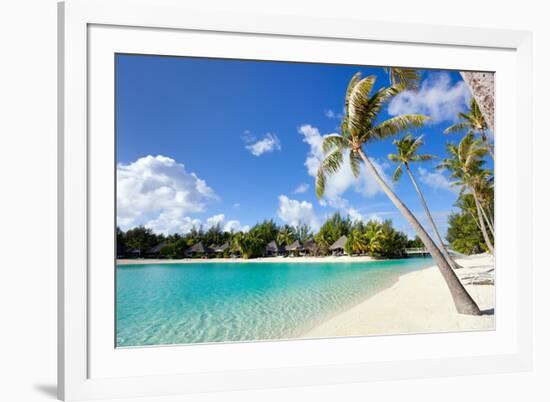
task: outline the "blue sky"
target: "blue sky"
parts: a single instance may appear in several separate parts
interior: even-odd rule
[[[339,211],[356,219],[392,219],[397,227],[412,235],[408,225],[366,172],[356,181],[345,170],[328,183],[326,199],[318,200],[315,195],[314,172],[321,157],[319,147],[323,135],[338,132],[346,87],[355,72],[378,76],[376,87],[388,85],[388,77],[382,68],[355,66],[129,55],[116,55],[117,224],[124,229],[142,224],[164,233],[183,232],[198,224],[205,226],[218,223],[229,229],[244,229],[266,218],[272,218],[281,223],[305,222],[317,228],[328,214]],[[432,122],[413,134],[425,136],[424,152],[444,157],[444,143],[459,140],[459,135],[443,135],[443,130],[455,121],[457,111],[464,111],[471,95],[457,72],[422,71],[422,81],[419,91],[403,93],[384,108],[381,119],[404,113],[423,113],[432,117]],[[446,175],[434,169],[436,162],[421,163],[413,168],[439,226],[445,231],[446,218],[456,199],[456,191],[450,187]],[[389,179],[394,169],[386,156],[393,151],[392,139],[367,145],[366,150]],[[423,220],[421,205],[407,177],[403,176],[394,188],[408,206]]]

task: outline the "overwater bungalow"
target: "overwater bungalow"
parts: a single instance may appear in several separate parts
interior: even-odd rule
[[[213,251],[209,248],[204,246],[202,242],[198,242],[192,246],[186,251],[186,255],[189,257],[195,257],[199,256],[206,257]]]
[[[275,257],[280,255],[281,248],[278,245],[275,240],[273,240],[267,244],[265,248],[264,255],[267,257]]]
[[[347,237],[343,234],[337,241],[332,244],[329,248],[332,253],[332,255],[336,255],[337,256],[346,254],[345,253],[344,248],[347,241]]]
[[[315,256],[319,255],[320,248],[319,247],[317,243],[312,239],[304,242],[303,249],[305,254],[311,256]]]
[[[285,246],[285,250],[289,255],[293,255],[298,256],[303,249],[303,247],[301,243],[297,240],[296,241],[289,245]]]

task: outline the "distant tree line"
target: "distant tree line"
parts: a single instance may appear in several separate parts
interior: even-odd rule
[[[217,255],[225,258],[238,254],[244,258],[254,258],[264,256],[268,244],[274,241],[281,250],[299,241],[300,247],[307,243],[315,244],[315,255],[331,255],[330,247],[343,236],[348,237],[343,248],[348,255],[370,255],[375,257],[388,258],[403,256],[406,248],[424,247],[418,237],[410,241],[404,233],[393,228],[392,222],[388,220],[381,223],[373,220],[366,222],[354,221],[348,216],[343,217],[340,213],[335,213],[326,220],[317,233],[314,233],[309,225],[301,224],[294,226],[286,224],[280,226],[272,220],[265,220],[255,225],[248,232],[240,231],[232,232],[224,231],[220,225],[215,225],[206,229],[202,227],[194,227],[186,234],[156,234],[149,228],[141,226],[124,231],[117,227],[117,256],[122,257],[134,257],[138,258],[157,257],[172,259],[184,258],[192,247],[199,243],[212,250],[223,245],[227,245]]]

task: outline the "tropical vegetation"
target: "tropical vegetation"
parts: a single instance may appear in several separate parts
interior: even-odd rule
[[[320,199],[324,194],[327,176],[334,174],[340,170],[345,162],[350,163],[351,169],[356,177],[360,174],[360,166],[362,162],[389,198],[415,231],[435,261],[449,289],[459,313],[480,315],[480,309],[461,283],[449,262],[417,218],[398,196],[382,176],[365,152],[366,147],[370,143],[388,138],[408,129],[420,127],[428,120],[427,116],[411,114],[399,115],[380,122],[379,113],[386,102],[403,90],[404,86],[395,86],[384,87],[372,92],[377,78],[373,75],[363,78],[359,72],[350,80],[345,96],[345,112],[340,133],[324,137],[323,148],[325,157],[318,170],[316,181],[316,192]],[[344,159],[344,154],[348,156],[347,160]]]
[[[117,227],[117,249],[120,256],[140,258],[155,257],[174,259],[186,257],[192,246],[201,243],[211,252],[201,253],[196,257],[212,256],[227,257],[238,255],[246,259],[266,256],[266,246],[274,240],[283,255],[285,246],[289,246],[297,241],[302,246],[308,242],[314,242],[318,247],[315,254],[322,256],[331,254],[330,246],[343,236],[348,237],[344,250],[348,255],[368,255],[380,258],[402,257],[407,247],[423,247],[418,239],[411,240],[402,232],[395,229],[389,219],[381,223],[374,220],[364,222],[360,220],[352,221],[349,216],[343,216],[339,213],[335,213],[326,220],[317,233],[313,232],[309,226],[304,224],[293,226],[287,224],[278,225],[272,220],[266,220],[253,226],[249,231],[228,232],[223,230],[219,224],[206,229],[197,226],[185,234],[174,234],[170,235],[156,234],[150,229],[142,226],[130,229],[125,232]],[[227,243],[227,248],[220,252],[215,251],[217,247]]]
[[[414,162],[425,162],[435,159],[435,155],[425,154],[419,154],[418,152],[423,143],[423,135],[417,138],[409,133],[402,138],[393,142],[396,147],[397,153],[388,155],[388,159],[398,165],[393,175],[393,181],[396,182],[401,178],[404,167],[420,199],[426,216],[429,222],[433,232],[439,244],[440,250],[445,257],[448,263],[454,268],[458,267],[447,251],[446,246],[442,238],[431,214],[424,196],[409,165]]]
[[[449,289],[458,313],[479,315],[481,311],[455,274],[455,269],[460,268],[453,260],[436,225],[425,198],[411,168],[412,163],[433,161],[435,155],[419,153],[424,141],[423,136],[416,137],[406,131],[420,129],[429,120],[428,116],[417,114],[402,114],[383,120],[381,111],[388,102],[403,91],[415,91],[418,87],[419,75],[416,70],[405,68],[388,68],[388,86],[375,89],[377,78],[374,74],[363,78],[359,72],[349,82],[344,98],[344,112],[339,133],[324,136],[322,145],[324,156],[317,171],[315,183],[317,197],[323,198],[328,178],[348,164],[355,177],[364,174],[363,165],[416,233],[414,240],[395,229],[389,219],[383,222],[354,220],[337,212],[328,217],[315,234],[308,225],[279,225],[271,219],[255,224],[249,231],[227,232],[217,225],[208,228],[196,227],[184,234],[158,235],[143,226],[124,231],[117,228],[117,254],[145,257],[152,253],[163,258],[180,258],[195,250],[202,254],[209,250],[223,257],[239,255],[245,258],[254,258],[266,255],[267,250],[297,250],[307,244],[316,245],[308,251],[320,255],[331,255],[335,243],[343,242],[343,250],[349,255],[368,255],[381,258],[403,257],[406,248],[425,248],[433,258]],[[494,159],[493,147],[489,135],[492,130],[492,114],[488,119],[484,110],[489,106],[484,103],[481,108],[473,97],[467,111],[458,114],[456,123],[446,129],[444,133],[463,133],[464,137],[457,143],[447,143],[446,152],[437,169],[446,170],[459,190],[454,212],[449,216],[446,240],[453,250],[467,254],[483,252],[494,253],[495,234],[494,225],[494,173],[486,167],[487,154]],[[392,138],[406,132],[402,138],[394,140],[395,152],[388,155],[388,159],[397,165],[392,179],[396,183],[405,171],[417,193],[435,240],[430,235],[419,219],[401,199],[379,171],[368,152],[371,144]]]

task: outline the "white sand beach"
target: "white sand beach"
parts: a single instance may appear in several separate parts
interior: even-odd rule
[[[494,306],[495,308],[494,260],[492,256],[485,254],[456,259],[464,267],[456,271],[461,280],[484,314],[480,316],[461,315],[456,312],[452,298],[443,278],[435,266],[401,276],[397,283],[357,305],[339,314],[304,333],[301,337],[357,336],[364,335],[457,331],[458,330],[487,330],[494,329],[495,323]]]
[[[325,256],[319,257],[309,256],[291,257],[272,257],[248,259],[236,258],[225,258],[193,259],[189,258],[181,259],[117,259],[117,265],[151,264],[179,264],[202,263],[316,263],[323,262],[327,263],[336,262],[358,262],[379,261],[369,256]]]

